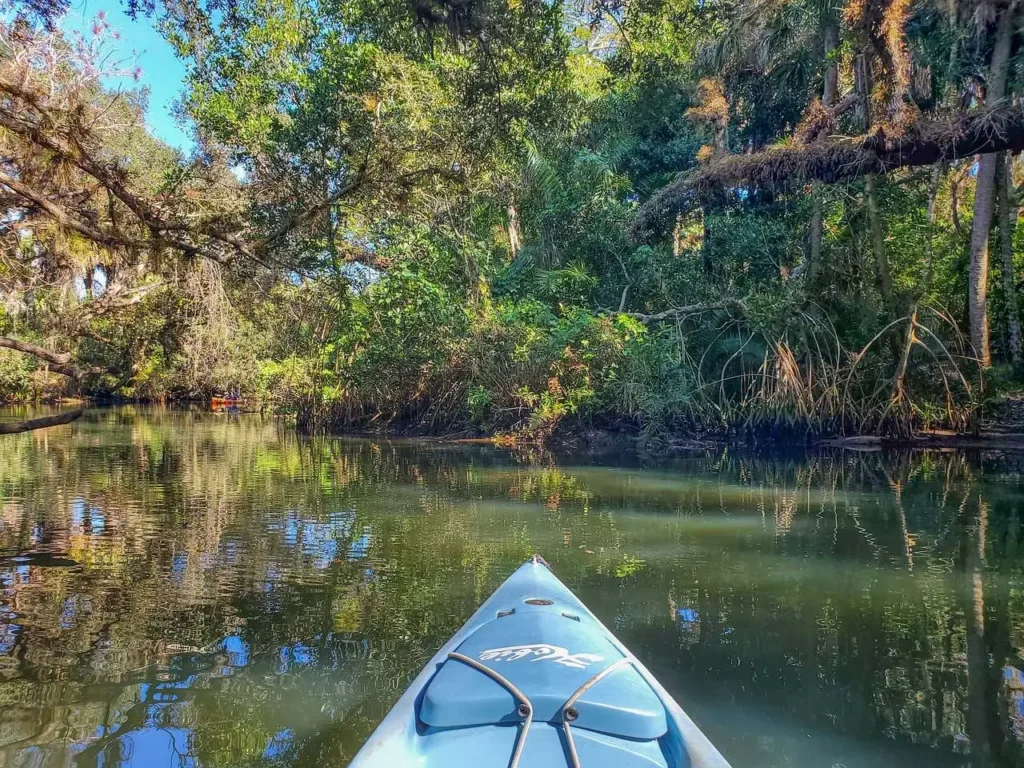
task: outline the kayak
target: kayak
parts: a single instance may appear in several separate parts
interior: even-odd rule
[[[351,768],[518,768],[729,768],[726,760],[651,674],[554,575],[543,559],[536,555],[506,580],[422,670],[355,757]]]

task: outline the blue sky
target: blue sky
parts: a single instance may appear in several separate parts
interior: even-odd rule
[[[195,145],[187,127],[179,125],[172,114],[172,104],[180,95],[186,70],[169,45],[153,27],[153,20],[142,18],[133,22],[123,11],[119,0],[72,0],[70,10],[62,25],[65,32],[80,31],[88,34],[89,25],[99,12],[105,12],[108,23],[122,34],[118,43],[120,52],[127,56],[134,51],[138,54],[137,63],[143,68],[140,83],[136,83],[130,78],[124,78],[123,87],[134,88],[142,85],[151,89],[146,121],[154,134],[169,144],[188,152]],[[111,87],[119,83],[115,80],[110,80]]]

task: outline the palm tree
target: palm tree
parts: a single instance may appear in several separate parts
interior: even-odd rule
[[[987,303],[989,260],[988,247],[996,196],[996,179],[999,162],[998,154],[981,155],[978,164],[974,209],[970,246],[971,257],[969,290],[970,336],[975,353],[983,368],[991,365]],[[1018,0],[1012,0],[999,14],[986,84],[985,104],[991,106],[1005,98],[1010,56],[1018,8]]]

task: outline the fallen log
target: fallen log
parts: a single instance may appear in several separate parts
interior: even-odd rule
[[[888,136],[881,129],[859,137],[833,137],[806,144],[795,143],[766,149],[747,155],[727,155],[680,177],[660,189],[640,209],[629,231],[634,240],[642,241],[668,231],[679,212],[707,205],[748,198],[758,188],[778,192],[814,181],[830,184],[871,174],[880,175],[902,168],[924,166],[1007,150],[1015,153],[1024,150],[1024,110],[1018,105],[1003,103],[989,109],[950,117],[919,121],[897,136]]]
[[[0,435],[15,434],[68,424],[76,420],[84,414],[84,407],[52,415],[18,422],[0,423]]]

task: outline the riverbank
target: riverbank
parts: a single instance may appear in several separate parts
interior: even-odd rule
[[[571,451],[594,455],[606,455],[632,451],[667,455],[732,447],[792,449],[823,448],[863,452],[879,451],[888,449],[985,450],[1024,454],[1024,432],[980,431],[975,435],[941,430],[924,431],[909,437],[894,437],[875,435],[800,435],[790,432],[784,434],[711,432],[696,434],[667,434],[647,435],[637,430],[591,429],[560,430],[544,440],[523,439],[507,434],[490,435],[462,432],[437,434],[405,430],[351,430],[328,433],[337,436],[473,445],[490,445],[509,448],[549,448],[558,453]]]
[[[498,447],[551,448],[557,452],[580,451],[590,455],[604,455],[632,451],[667,455],[727,447],[824,448],[863,452],[891,449],[978,450],[1024,453],[1024,395],[1013,395],[990,407],[979,421],[979,430],[972,434],[939,429],[923,430],[911,436],[815,434],[790,428],[740,431],[704,429],[646,432],[636,425],[624,423],[591,427],[571,420],[541,438],[529,433],[488,433],[481,430],[465,429],[447,432],[439,429],[426,430],[409,423],[377,429],[342,429],[329,431],[330,435],[390,439],[408,439],[429,442],[493,445]],[[4,403],[9,417],[0,418],[0,434],[26,431],[69,423],[80,416],[83,408],[141,404],[148,407],[189,408],[222,412],[226,409],[211,407],[211,398],[179,398],[156,402],[106,398],[59,398],[33,403]],[[295,419],[295,413],[276,412],[266,404],[249,401],[238,413],[266,413],[285,419]],[[60,414],[37,417],[35,412],[40,408]],[[62,414],[77,413],[69,418]]]

